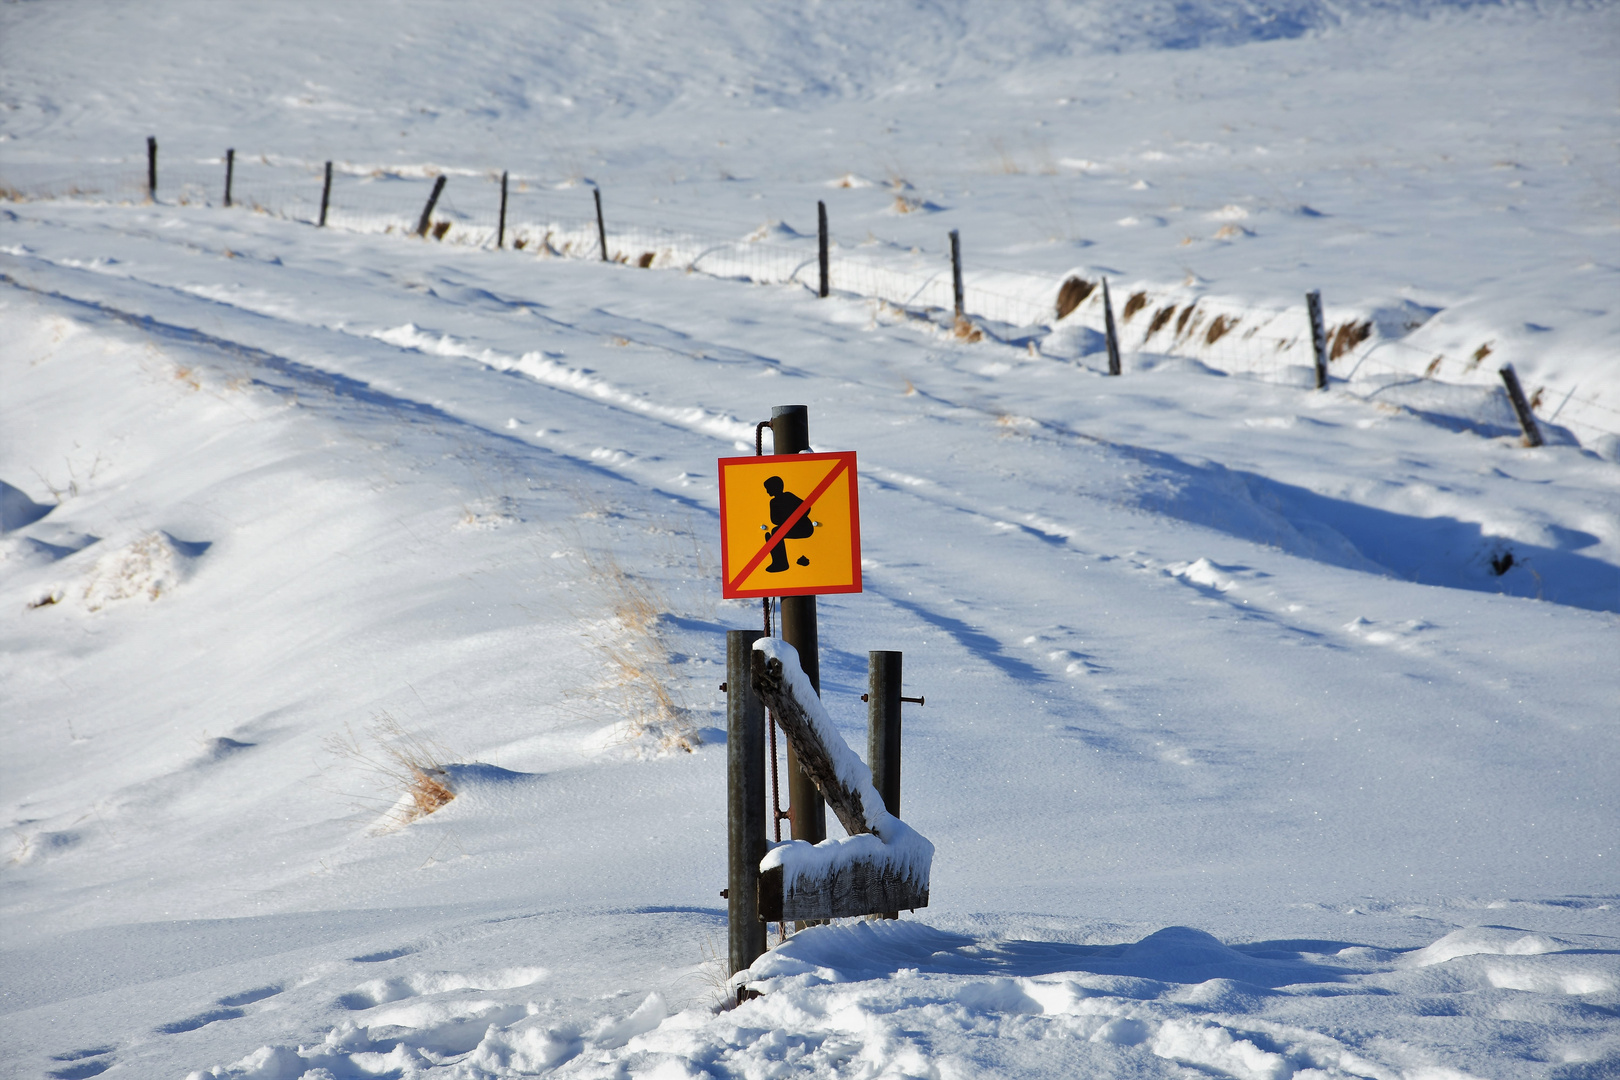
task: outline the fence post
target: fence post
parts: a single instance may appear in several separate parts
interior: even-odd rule
[[[431,224],[431,214],[446,184],[446,176],[440,175],[436,180],[429,198],[422,213],[415,233],[420,237],[425,237]]]
[[[825,299],[829,294],[829,245],[827,213],[824,201],[818,201],[819,270],[820,274],[818,296]]]
[[[748,968],[766,949],[766,926],[759,918],[758,886],[759,866],[767,851],[765,785],[765,715],[762,701],[753,689],[750,671],[753,643],[764,634],[759,630],[728,630],[726,641],[726,686],[728,809],[728,873],[729,975]]]
[[[322,227],[326,225],[332,182],[332,163],[329,159],[325,164],[323,189],[320,208],[318,227]]]
[[[819,663],[816,596],[807,595],[780,597],[781,638],[797,650],[803,671],[819,696]],[[813,782],[800,766],[790,743],[788,753],[791,836],[815,844],[826,838],[825,802]],[[774,454],[795,454],[809,449],[807,407],[802,405],[773,406],[771,417]]]
[[[503,170],[501,181],[500,206],[499,211],[497,237],[497,249],[504,248],[504,233],[506,221],[508,200],[508,172]]]
[[[610,261],[608,253],[601,197],[599,188],[593,188],[593,192],[597,222],[598,226],[601,261],[606,262]]]
[[[953,277],[954,315],[959,319],[963,316],[964,302],[964,294],[962,280],[959,240],[958,231],[953,229],[949,234]]]
[[[1315,389],[1325,389],[1327,385],[1327,340],[1321,305],[1320,292],[1314,290],[1306,294],[1307,305],[1311,329],[1315,369]]]
[[[234,147],[226,150],[226,166],[224,196],[224,207],[229,209],[232,205],[232,191],[234,168]]]
[[[1107,280],[1105,276],[1102,280],[1103,303],[1105,314],[1106,345],[1109,369],[1109,375],[1118,377],[1121,373],[1121,361],[1116,328]]]
[[[868,760],[874,785],[889,813],[900,817],[901,769],[901,725],[902,653],[898,651],[870,651],[869,656],[868,693]],[[883,918],[898,919],[899,912],[884,912]]]
[[[1543,445],[1543,439],[1533,413],[1524,396],[1520,382],[1512,365],[1508,364],[1499,369],[1499,373],[1506,387],[1507,392],[1522,429],[1524,445],[1528,447],[1538,447]]]
[[[155,136],[148,136],[147,145],[148,167],[147,171],[148,197],[149,201],[156,202],[157,174],[157,144]]]

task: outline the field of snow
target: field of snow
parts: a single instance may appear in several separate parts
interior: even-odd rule
[[[0,1073],[251,1080],[512,1076],[1167,1077],[1588,1080],[1620,1074],[1620,644],[1620,215],[1614,135],[1620,17],[1609,5],[1205,0],[1190,4],[347,5],[215,5],[3,4],[0,14],[0,570],[0,810]],[[864,748],[866,651],[906,653],[905,820],[934,844],[931,906],[894,922],[840,921],[778,943],[745,976],[762,997],[725,1009],[724,630],[758,625],[758,603],[720,600],[715,459],[753,451],[753,424],[786,403],[808,405],[814,448],[859,453],[865,592],[820,598],[822,702],[850,746]],[[903,302],[850,276],[819,300],[803,275],[749,272],[747,238],[812,257],[816,200],[826,200],[845,265],[937,276],[947,230],[961,231],[971,287],[1046,311],[1067,274],[1153,297],[1125,328],[1125,375],[1108,378],[1095,299],[1071,317],[985,317],[964,337],[932,291]],[[1333,322],[1374,325],[1322,393],[1309,389],[1296,351],[1164,345],[1142,322],[1170,301],[1277,326],[1317,287]],[[522,178],[519,221],[580,229],[599,185],[629,263],[549,247],[494,250],[489,213],[501,170]],[[636,261],[630,229],[725,238],[737,262]],[[1510,360],[1538,397],[1549,445],[1524,449],[1494,371]],[[201,194],[234,146],[244,192],[302,190],[263,214]],[[331,157],[348,207],[319,230],[296,208]],[[448,175],[443,241],[401,236],[437,171]],[[414,759],[453,799],[418,818],[398,776]],[[141,199],[145,135],[161,142],[158,201]]]

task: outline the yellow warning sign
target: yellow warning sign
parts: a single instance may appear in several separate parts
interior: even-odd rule
[[[719,460],[723,598],[737,598],[862,591],[855,452],[843,452],[725,458]]]

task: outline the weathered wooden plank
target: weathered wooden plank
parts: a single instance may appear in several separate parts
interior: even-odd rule
[[[790,889],[784,887],[783,867],[774,867],[760,873],[758,898],[759,918],[764,922],[856,917],[926,907],[929,900],[928,885],[863,860],[854,860],[824,876],[800,876]]]
[[[870,832],[859,794],[846,788],[837,776],[832,757],[807,717],[803,707],[791,693],[785,680],[781,661],[755,651],[752,662],[752,680],[755,690],[770,709],[796,752],[799,766],[811,780],[850,836]]]

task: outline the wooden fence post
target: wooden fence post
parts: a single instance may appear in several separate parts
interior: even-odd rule
[[[504,233],[506,221],[508,200],[508,172],[503,170],[501,178],[501,186],[497,236],[497,248],[501,249],[504,245]]]
[[[147,143],[148,166],[147,173],[148,195],[149,201],[156,202],[157,174],[157,144],[155,136],[148,136]]]
[[[593,192],[598,229],[601,261],[606,262],[610,261],[608,252],[600,189],[593,187]]]
[[[765,717],[763,703],[751,685],[752,644],[764,634],[759,630],[731,630],[727,632],[726,681],[728,808],[728,875],[729,975],[748,968],[766,949],[766,928],[759,916],[758,880],[760,863],[767,851],[765,787]]]
[[[958,231],[953,229],[949,232],[953,279],[954,314],[958,320],[963,316],[964,308],[964,293],[962,281],[960,252]]]
[[[802,669],[819,696],[819,664],[816,596],[807,595],[780,597],[781,637],[798,651]],[[825,802],[810,777],[805,773],[790,743],[788,753],[791,837],[815,844],[826,838],[826,813]],[[807,407],[802,405],[772,407],[771,421],[774,454],[795,454],[809,449]]]
[[[318,228],[326,226],[332,180],[332,163],[329,159],[325,164],[323,188],[318,224]]]
[[[1118,377],[1121,373],[1121,361],[1116,328],[1107,279],[1103,277],[1102,281],[1103,303],[1105,314],[1106,345],[1109,369],[1109,375]]]
[[[1528,447],[1538,447],[1543,445],[1543,439],[1532,411],[1523,393],[1520,382],[1512,365],[1508,364],[1499,369],[1499,373],[1504,383],[1512,405],[1522,428],[1524,445]]]
[[[415,233],[420,237],[425,237],[431,224],[431,214],[446,184],[446,176],[440,175],[436,180],[429,198],[423,210]]]
[[[1315,370],[1315,389],[1325,389],[1328,381],[1327,370],[1328,361],[1327,350],[1327,339],[1321,304],[1320,292],[1314,290],[1306,294],[1308,312],[1311,330]]]
[[[232,205],[232,191],[234,168],[234,147],[226,150],[226,166],[224,196],[224,207],[229,209]]]
[[[820,278],[818,296],[825,299],[829,294],[829,245],[827,213],[824,201],[818,201],[818,225]]]

